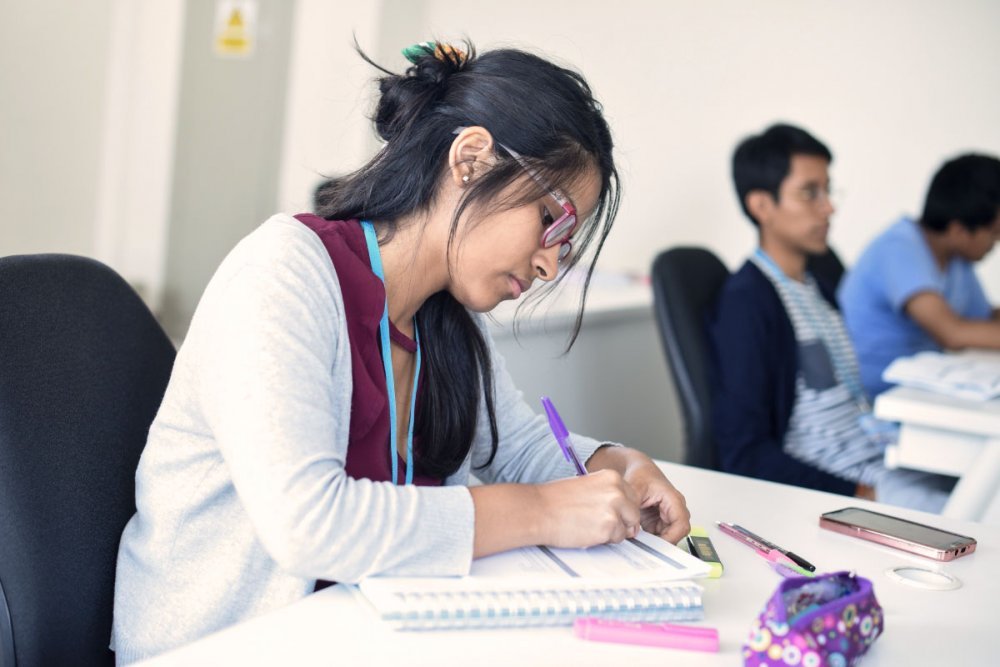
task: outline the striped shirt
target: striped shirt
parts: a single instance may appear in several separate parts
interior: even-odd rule
[[[773,284],[791,321],[798,346],[799,367],[796,378],[796,398],[783,446],[785,452],[796,459],[849,481],[874,486],[885,472],[883,442],[865,432],[861,425],[862,416],[871,413],[862,394],[857,361],[840,314],[823,297],[813,277],[807,273],[805,283],[790,280],[766,258],[754,254],[750,259]]]

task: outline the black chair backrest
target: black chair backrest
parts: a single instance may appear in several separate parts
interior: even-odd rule
[[[813,255],[808,258],[806,267],[808,271],[812,273],[815,278],[835,293],[839,285],[839,283],[845,271],[845,267],[831,246],[828,250],[824,255]]]
[[[716,454],[711,432],[710,415],[711,395],[709,378],[710,368],[706,323],[706,318],[730,272],[710,250],[694,247],[678,247],[663,252],[653,261],[652,280],[657,321],[668,363],[677,391],[684,420],[684,463],[706,468],[717,468]]]
[[[146,437],[167,385],[175,349],[143,302],[126,282],[104,264],[78,256],[48,254],[0,257],[0,588],[0,665],[112,665],[115,657],[109,649],[116,556],[122,529],[134,511],[134,475]]]

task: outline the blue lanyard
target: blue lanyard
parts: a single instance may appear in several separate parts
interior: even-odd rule
[[[798,303],[800,310],[809,320],[810,325],[819,339],[823,342],[834,366],[837,375],[848,390],[863,413],[868,412],[870,408],[859,382],[856,381],[850,371],[850,363],[836,352],[838,348],[829,341],[826,333],[826,327],[820,326],[820,319],[817,315],[813,304],[805,302],[785,273],[763,249],[758,247],[755,252],[756,256],[772,276],[786,287],[789,294]]]
[[[391,463],[393,484],[398,484],[398,455],[396,450],[397,436],[397,416],[395,396],[394,377],[392,368],[387,300],[380,321],[381,351],[386,380],[390,427],[389,451]],[[414,332],[417,348],[407,436],[407,466],[405,484],[412,484],[414,464],[413,453],[413,434],[418,383],[421,365],[420,343],[416,320],[414,317]],[[372,270],[384,284],[385,278],[375,231],[371,221],[362,221]]]

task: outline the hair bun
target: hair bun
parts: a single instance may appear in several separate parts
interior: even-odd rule
[[[463,70],[473,55],[471,45],[468,53],[449,44],[424,42],[403,49],[403,55],[413,64],[401,75],[390,75],[380,79],[379,85],[381,96],[375,116],[375,126],[381,138],[387,141],[407,127],[427,108],[443,96],[447,89],[447,83],[450,76]]]

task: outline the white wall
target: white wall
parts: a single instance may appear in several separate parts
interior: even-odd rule
[[[37,2],[17,0],[0,5],[0,255],[24,252],[60,251],[84,254],[92,253],[98,177],[96,159],[99,154],[110,23],[110,0],[88,2]]]
[[[296,12],[289,72],[282,177],[279,192],[280,209],[290,212],[310,211],[313,191],[320,179],[360,166],[371,153],[374,143],[371,125],[366,118],[368,111],[367,96],[372,87],[373,68],[359,58],[352,49],[352,34],[369,49],[379,36],[380,3],[333,3],[322,0],[299,0]]]
[[[834,221],[831,241],[849,264],[872,235],[902,212],[917,212],[930,175],[943,159],[971,148],[1000,155],[1000,39],[1000,3],[990,0],[777,1],[583,0],[370,0],[297,0],[289,75],[278,207],[292,212],[307,209],[320,176],[357,169],[377,146],[368,119],[374,97],[373,70],[352,51],[352,35],[383,64],[399,70],[406,64],[398,49],[423,39],[471,37],[481,49],[507,44],[533,49],[583,71],[603,103],[615,134],[626,190],[621,216],[601,259],[602,268],[645,272],[658,249],[682,243],[709,246],[734,267],[754,245],[753,229],[741,216],[728,177],[730,153],[738,139],[779,119],[805,125],[835,151],[834,180],[847,194]],[[0,254],[51,251],[74,252],[103,258],[133,282],[145,285],[155,306],[164,277],[171,219],[170,196],[175,152],[193,139],[175,134],[185,0],[91,0],[3,0],[0,17]],[[992,300],[1000,303],[1000,255],[999,251],[979,268]],[[670,409],[673,443],[679,428]],[[192,267],[207,274],[215,267]]]
[[[727,175],[732,146],[741,137],[780,118],[802,124],[827,141],[835,153],[834,179],[847,194],[833,223],[832,242],[849,263],[869,238],[900,212],[916,212],[932,170],[945,158],[970,148],[1000,154],[1000,41],[995,38],[1000,4],[991,0],[765,1],[587,0],[344,1],[302,0],[297,4],[280,187],[280,209],[306,209],[319,176],[357,168],[376,147],[366,115],[372,108],[374,71],[352,52],[352,36],[386,65],[402,69],[401,46],[435,36],[472,38],[481,47],[517,45],[538,50],[584,71],[605,106],[616,136],[627,189],[621,216],[601,259],[604,268],[646,271],[657,249],[680,243],[707,244],[734,266],[753,244],[753,231],[740,214]],[[162,284],[170,217],[169,194],[175,135],[184,0],[130,1],[6,0],[0,8],[0,222],[0,253],[60,251],[96,255],[148,289],[154,303]],[[1000,252],[979,268],[992,300],[1000,302]]]
[[[374,70],[353,53],[351,34],[382,64],[399,72],[407,65],[398,49],[424,39],[470,37],[480,49],[512,45],[536,51],[582,71],[603,103],[617,141],[626,194],[618,221],[598,265],[607,270],[647,273],[657,251],[680,243],[708,246],[735,268],[755,244],[755,233],[740,211],[729,177],[730,153],[741,138],[781,119],[807,127],[828,144],[836,156],[832,170],[835,186],[846,193],[834,219],[830,242],[849,265],[872,236],[901,213],[918,213],[929,177],[943,160],[967,149],[1000,154],[1000,39],[1000,3],[990,0],[960,0],[949,4],[922,0],[763,1],[593,0],[386,0],[371,4],[300,0],[286,118],[285,161],[279,203],[293,212],[307,208],[320,173],[337,174],[358,168],[377,148],[368,119],[375,101]],[[530,335],[519,343],[497,338],[517,383],[529,393],[551,393],[582,432],[621,438],[668,460],[680,458],[681,427],[673,385],[666,381],[664,363],[651,318],[644,327],[590,328],[567,357],[555,360],[553,347]],[[978,269],[992,300],[1000,303],[1000,255],[998,251]],[[603,372],[603,383],[579,381]],[[611,330],[618,344],[608,345]]]
[[[110,33],[106,66],[107,77],[103,98],[102,144],[99,149],[98,193],[93,234],[93,255],[113,267],[134,285],[155,311],[161,305],[166,274],[166,253],[170,223],[170,195],[173,181],[184,15],[184,0],[159,0],[153,3],[113,0],[110,18]]]
[[[154,3],[117,0],[82,2],[75,0],[5,0],[0,11],[0,254],[63,252],[95,257],[111,265],[141,290],[154,306],[162,280],[168,221],[168,199],[173,152],[183,0],[159,0]]]
[[[305,0],[301,12],[325,5],[329,21],[300,20],[299,49],[324,48],[324,58],[296,59],[294,76],[321,86],[289,100],[302,116],[320,110],[316,100],[325,95],[325,122],[299,124],[290,116],[285,154],[298,156],[287,170],[345,171],[356,167],[371,152],[371,131],[361,115],[370,111],[374,87],[363,88],[364,77],[375,74],[351,52],[349,33],[354,26],[363,46],[377,50],[386,65],[400,69],[406,64],[397,48],[435,36],[458,38],[467,35],[481,48],[503,45],[523,46],[581,69],[603,102],[617,140],[627,190],[619,221],[602,255],[601,267],[646,272],[657,250],[680,243],[709,246],[734,267],[754,244],[754,232],[739,210],[728,176],[730,154],[738,139],[779,119],[801,124],[828,143],[835,154],[832,178],[846,194],[834,220],[831,242],[849,264],[873,235],[901,213],[917,213],[930,175],[945,158],[971,148],[1000,155],[1000,43],[995,34],[1000,22],[1000,3],[990,0],[968,0],[945,3],[923,0],[763,2],[716,0],[711,2],[567,0],[490,0],[386,2],[374,35],[371,12]],[[316,179],[285,178],[281,201],[292,209],[302,208]],[[1000,301],[1000,252],[979,269],[993,301]]]

